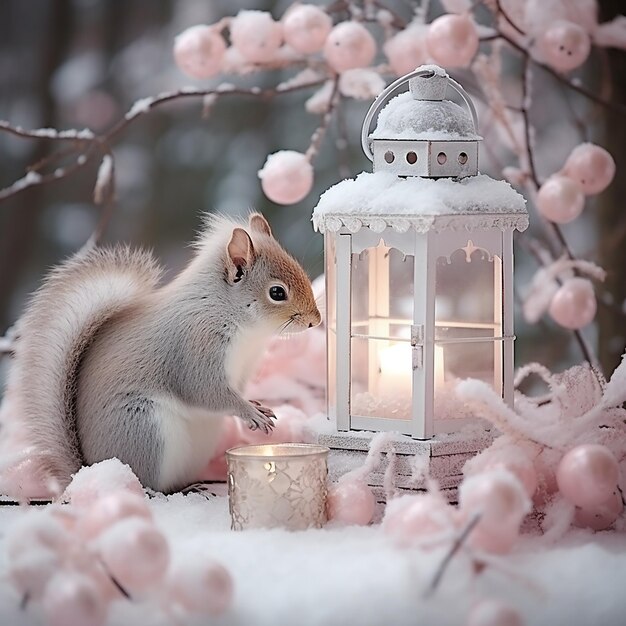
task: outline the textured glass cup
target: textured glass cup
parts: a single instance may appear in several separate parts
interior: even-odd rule
[[[322,527],[326,521],[327,463],[328,448],[312,444],[287,443],[267,445],[255,445],[233,448],[227,451],[229,498],[232,530],[281,527],[290,530],[302,530],[312,527]]]

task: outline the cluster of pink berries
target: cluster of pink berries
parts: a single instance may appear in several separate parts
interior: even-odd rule
[[[121,488],[107,495],[94,492],[91,484],[85,489],[75,489],[72,505],[53,505],[30,513],[7,535],[8,575],[26,605],[35,605],[42,613],[48,626],[101,626],[106,622],[111,602],[130,600],[135,602],[148,601],[170,615],[201,614],[218,617],[230,606],[233,594],[233,582],[227,570],[218,563],[198,558],[177,562],[172,558],[169,543],[154,521],[139,481],[135,477],[129,488]],[[98,466],[81,470],[81,474],[97,471]]]
[[[376,57],[377,42],[368,29],[360,22],[349,20],[334,25],[329,14],[317,5],[299,4],[291,7],[278,22],[268,12],[248,10],[241,11],[232,19],[213,25],[197,25],[187,29],[176,38],[173,55],[179,68],[190,77],[200,79],[210,78],[228,68],[264,66],[286,59],[294,60],[303,56],[320,54],[327,65],[330,74],[347,72],[370,66]],[[383,47],[391,70],[400,76],[430,59],[446,67],[467,66],[478,50],[479,40],[475,23],[468,15],[443,15],[428,26],[414,23],[387,40]],[[312,189],[314,174],[309,155],[290,150],[283,150],[270,155],[259,173],[263,190],[267,197],[278,204],[293,204],[303,199]],[[223,34],[227,24],[230,43],[228,47]]]
[[[538,211],[547,219],[558,224],[566,224],[577,218],[583,210],[586,196],[598,194],[608,187],[614,177],[616,167],[612,156],[602,147],[589,143],[584,143],[577,146],[568,157],[561,171],[550,177],[538,190],[536,201]],[[549,314],[561,326],[574,330],[582,328],[590,323],[595,317],[597,306],[593,286],[589,279],[578,276],[566,279],[554,295],[549,306]]]
[[[391,500],[385,511],[382,528],[402,547],[435,544],[449,538],[477,515],[481,516],[468,539],[468,545],[476,550],[497,554],[508,553],[517,541],[523,519],[532,510],[532,502],[543,504],[558,492],[576,508],[574,522],[580,526],[602,531],[612,525],[624,509],[619,489],[619,463],[608,448],[599,444],[583,444],[570,449],[553,467],[540,460],[534,445],[515,443],[490,447],[473,460],[459,489],[459,507],[453,507],[437,492],[405,496]],[[345,524],[365,525],[371,522],[375,512],[376,500],[365,480],[352,477],[348,474],[329,489],[328,502],[329,519]]]

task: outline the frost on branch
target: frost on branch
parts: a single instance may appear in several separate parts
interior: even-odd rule
[[[373,99],[381,93],[385,87],[385,83],[379,74],[372,70],[366,69],[353,69],[342,73],[339,80],[339,89],[342,95],[356,99],[364,100]]]
[[[114,185],[113,178],[113,158],[109,155],[105,155],[103,158],[98,170],[94,191],[94,202],[97,204],[103,204],[112,194]]]

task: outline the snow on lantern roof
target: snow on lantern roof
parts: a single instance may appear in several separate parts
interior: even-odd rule
[[[313,222],[315,229],[321,231],[336,231],[345,228],[354,233],[364,226],[376,232],[381,232],[389,226],[398,232],[405,232],[412,228],[418,232],[447,229],[462,230],[491,227],[524,230],[528,227],[528,216],[525,199],[506,182],[493,179],[485,175],[479,175],[457,180],[446,178],[437,179],[416,177],[398,178],[395,174],[387,172],[363,172],[354,179],[343,180],[323,193],[313,212]]]
[[[483,138],[475,133],[473,121],[465,109],[450,100],[417,100],[409,90],[396,96],[390,100],[380,112],[376,128],[370,135],[370,139],[401,140],[431,140],[435,141],[450,140],[477,141]]]

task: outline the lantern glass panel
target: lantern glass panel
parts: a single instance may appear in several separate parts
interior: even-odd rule
[[[336,261],[335,234],[330,232],[325,234],[325,268],[326,290],[326,311],[325,322],[327,326],[327,405],[330,418],[335,419],[337,402],[336,391],[337,372],[336,366]]]
[[[412,357],[410,344],[413,304],[413,257],[393,248],[387,247],[382,243],[352,255],[351,400],[351,411],[353,415],[400,419],[410,419],[410,412],[412,389]]]
[[[477,248],[469,240],[466,246],[453,252],[449,257],[439,257],[436,264],[434,409],[435,419],[470,417],[462,403],[456,401],[452,392],[453,385],[460,379],[471,378],[482,380],[492,386],[497,393],[502,393],[502,316],[503,312],[502,291],[502,263],[499,257],[482,248]]]

